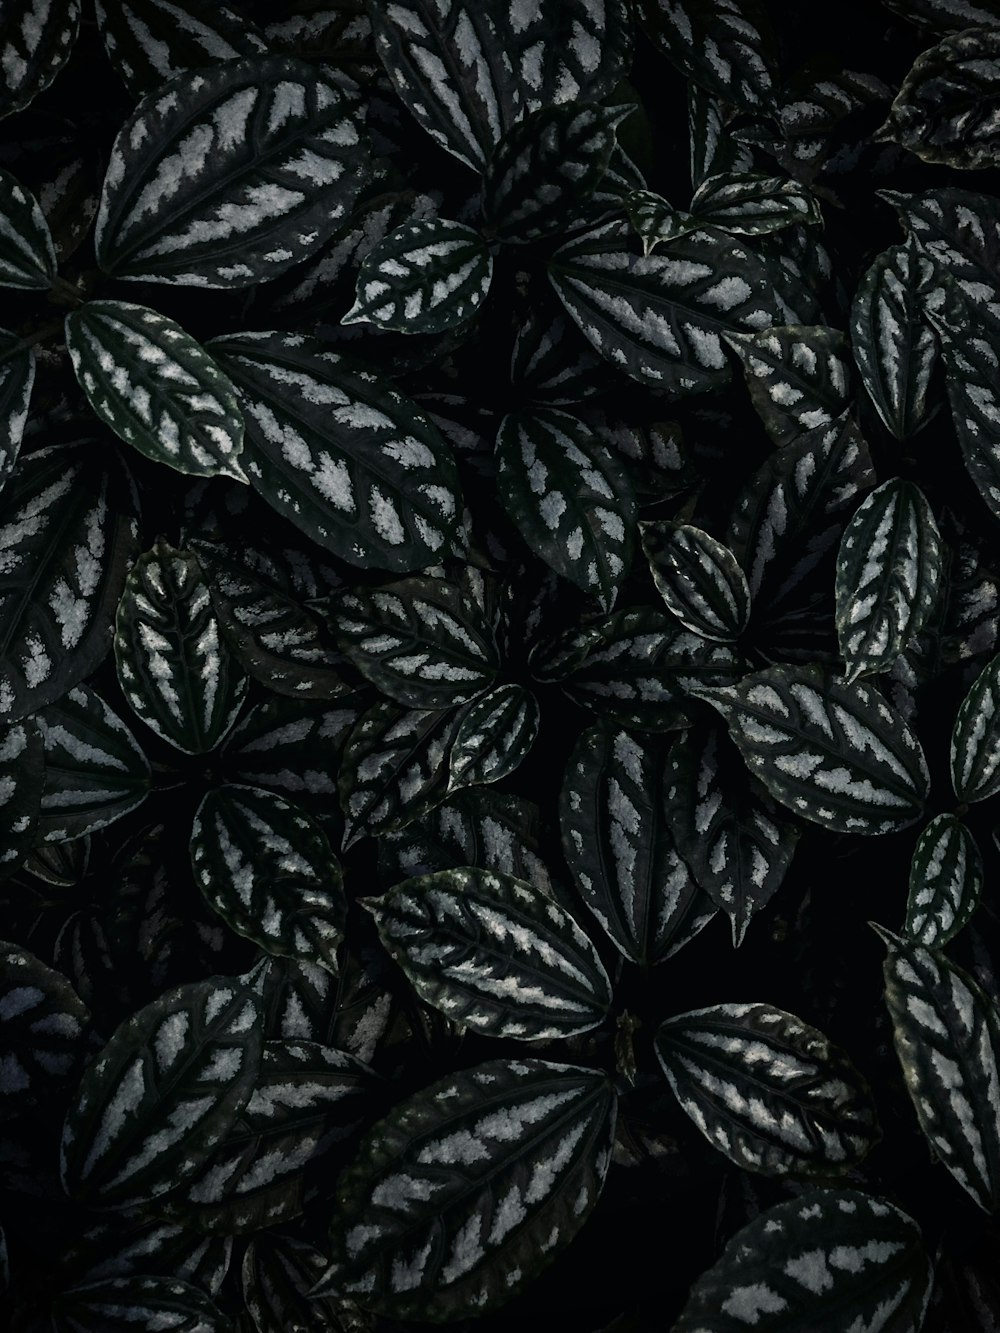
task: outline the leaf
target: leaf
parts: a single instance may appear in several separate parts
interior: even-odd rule
[[[729,549],[702,530],[689,524],[654,521],[641,524],[642,544],[656,587],[669,611],[688,629],[706,639],[723,642],[735,641],[745,628],[750,612],[750,596],[745,575]]]
[[[146,307],[113,300],[86,303],[66,317],[66,340],[74,371],[94,411],[114,433],[145,455],[180,472],[208,477],[221,475],[247,481],[239,460],[243,439],[243,421],[233,385],[208,354],[176,322]]]
[[[0,489],[15,469],[26,423],[35,378],[36,352],[15,333],[0,328]]]
[[[752,236],[775,232],[792,225],[822,225],[822,216],[817,199],[806,188],[795,181],[753,172],[714,174],[698,184],[689,209],[697,224],[709,224],[731,233]]]
[[[325,1299],[310,1299],[308,1293],[318,1280],[327,1264],[319,1250],[299,1240],[272,1233],[252,1237],[247,1246],[242,1265],[243,1299],[255,1333],[272,1333],[276,1329],[297,1329],[301,1333],[329,1333],[336,1329],[339,1303],[335,1296]]]
[[[225,1333],[231,1323],[197,1286],[173,1278],[135,1275],[105,1280],[65,1291],[57,1297],[52,1325],[57,1333],[116,1333],[120,1330],[145,1330],[153,1328],[168,1328],[179,1333]]]
[[[210,593],[196,556],[160,541],[139,558],[130,571],[116,617],[115,652],[119,683],[131,707],[146,725],[176,748],[190,754],[204,754],[215,748],[231,727],[246,694],[246,679],[231,660],[211,605]]]
[[[208,344],[239,390],[247,425],[243,459],[252,487],[312,540],[351,564],[402,572],[425,567],[446,556],[460,519],[460,498],[457,471],[449,448],[435,427],[410,399],[361,367],[326,351],[319,341],[286,334],[244,334]]]
[[[482,236],[469,226],[442,218],[410,222],[395,228],[364,257],[357,278],[357,296],[354,304],[341,320],[341,324],[370,324],[379,329],[428,334],[437,334],[471,319],[487,296],[493,272],[493,258]]]
[[[550,314],[547,305],[540,315],[530,312],[516,337],[511,359],[511,381],[530,401],[558,406],[573,404],[600,392],[603,382],[613,373],[560,308]]]
[[[571,316],[601,355],[630,376],[671,393],[693,392],[719,387],[729,377],[720,335],[770,326],[775,316],[775,275],[767,265],[725,234],[708,227],[678,236],[652,254],[640,257],[631,252],[627,224],[611,222],[560,247],[548,262],[550,281]]]
[[[370,1131],[341,1180],[339,1204],[331,1234],[332,1262],[312,1294],[338,1293],[392,1318],[446,1319],[483,1311],[510,1299],[572,1240],[600,1195],[608,1164],[615,1121],[615,1099],[610,1083],[598,1072],[532,1060],[497,1060],[452,1074],[402,1102]]]
[[[974,837],[963,822],[952,815],[942,814],[931,820],[919,837],[910,865],[909,886],[904,933],[914,943],[930,948],[941,948],[963,929],[978,908],[983,886],[983,869],[981,856]]]
[[[881,0],[887,7],[918,26],[937,30],[964,29],[979,25],[1000,24],[1000,4],[995,0]]]
[[[48,224],[35,196],[7,171],[0,170],[0,287],[48,291],[56,277],[57,260]],[[2,114],[2,94],[0,94],[0,114]],[[0,43],[4,39],[0,28]],[[3,65],[5,76],[8,67]]]
[[[44,783],[45,761],[41,737],[34,718],[27,718],[8,726],[0,727],[0,882],[16,871],[34,846]]]
[[[882,1333],[919,1333],[930,1292],[932,1271],[916,1222],[894,1205],[854,1190],[815,1189],[766,1210],[733,1236],[717,1262],[694,1283],[688,1302],[671,1333],[732,1333],[750,1327],[757,1333],[774,1333],[797,1326],[835,1333],[880,1329]]]
[[[937,340],[923,313],[924,302],[936,279],[935,265],[920,249],[912,236],[906,242],[881,252],[864,274],[852,300],[850,326],[853,355],[867,391],[885,425],[898,440],[907,439],[924,425],[929,415],[928,393],[937,358]]]
[[[343,706],[327,708],[322,701],[297,702],[282,698],[274,698],[250,708],[228,734],[219,753],[219,760],[228,781],[271,790],[297,803],[320,802],[324,809],[336,804],[338,767],[346,736],[358,719],[361,705],[354,699],[344,700]]]
[[[942,1163],[982,1209],[992,1213],[1000,1206],[1000,1087],[997,1065],[1000,1058],[1000,1012],[978,984],[941,954],[877,928],[889,950],[884,965],[886,1001],[893,1024],[895,1047],[922,1132]]]
[[[996,268],[1000,247],[996,225],[1000,218],[1000,201],[992,197],[966,190],[944,187],[907,195],[884,190],[881,196],[896,208],[907,231],[921,252],[940,266],[953,281],[963,299],[980,309],[981,315],[995,322],[1000,318],[1000,304],[996,300]]]
[[[632,53],[632,20],[626,0],[543,0],[527,5],[509,5],[502,0],[498,5],[503,37],[501,48],[510,53],[517,81],[522,116],[556,105],[603,101],[628,74]]]
[[[66,978],[15,943],[0,942],[0,1123],[28,1113],[47,1102],[54,1094],[64,1093],[66,1084],[76,1071],[86,1050],[85,1037],[90,1021],[89,1012]]]
[[[22,457],[0,500],[0,715],[10,721],[47,705],[88,676],[104,658],[110,646],[114,610],[124,585],[127,566],[138,550],[133,486],[123,466],[91,440],[67,447],[51,446]]]
[[[729,334],[725,340],[740,359],[753,405],[775,444],[782,447],[795,443],[808,433],[822,427],[834,427],[852,403],[847,342],[842,334],[825,326],[804,326],[786,325],[753,334]]]
[[[665,761],[657,746],[618,729],[597,725],[582,733],[574,749],[564,775],[560,806],[563,851],[580,895],[608,937],[625,957],[645,967],[666,960],[699,932],[715,914],[715,907],[700,890],[678,850],[664,802]]]
[[[681,1106],[712,1145],[742,1169],[773,1176],[822,1177],[848,1173],[860,1163],[881,1136],[869,1088],[846,1054],[821,1032],[786,1011],[761,1003],[718,1004],[668,1018],[656,1031],[656,1055]]]
[[[0,117],[22,110],[55,79],[72,52],[79,30],[81,13],[80,0],[6,0],[0,20],[0,67],[5,75],[0,96]]]
[[[739,769],[734,769],[732,756],[716,730],[700,733],[692,729],[671,748],[664,777],[666,815],[680,853],[698,887],[730,918],[734,948],[741,944],[752,916],[769,902],[783,881],[796,847],[798,830]]]
[[[640,18],[651,41],[683,74],[720,99],[752,114],[769,110],[776,99],[777,71],[765,14],[755,0],[643,0],[639,7]]]
[[[994,27],[982,26],[951,33],[934,46],[920,53],[903,81],[877,138],[894,141],[926,161],[963,169],[989,168],[995,164],[999,145],[995,123],[1000,101],[1000,79],[995,68],[1000,52],[1000,32]]]
[[[914,642],[927,623],[939,596],[943,571],[941,539],[934,516],[923,493],[913,483],[894,478],[868,493],[844,530],[837,557],[836,594],[838,640],[847,666],[846,680],[884,672]]]
[[[503,507],[531,550],[558,573],[598,599],[603,609],[610,611],[630,563],[636,509],[633,490],[619,460],[579,419],[549,408],[505,415],[497,437],[498,488]]]
[[[404,706],[426,709],[443,708],[468,701],[493,684],[501,664],[493,631],[478,605],[458,585],[441,578],[411,578],[369,589],[359,588],[338,598],[331,621],[341,647],[358,671],[383,694]]]
[[[993,658],[979,674],[960,705],[952,731],[950,747],[950,764],[952,783],[957,799],[966,805],[987,799],[1000,789],[1000,655]]]
[[[482,185],[482,214],[491,234],[507,244],[525,244],[557,232],[566,224],[568,214],[592,195],[610,166],[616,143],[615,130],[631,111],[631,107],[607,107],[575,100],[543,107],[519,119],[499,141],[485,168]]]
[[[739,175],[750,171],[753,166],[753,154],[730,133],[728,127],[729,109],[723,100],[706,91],[696,81],[688,80],[687,109],[690,169],[692,190],[697,191],[703,183],[713,176],[725,174]]]
[[[227,785],[208,792],[197,809],[192,829],[190,846],[193,874],[208,903],[234,931],[254,941],[268,954],[287,956],[336,970],[336,952],[343,935],[346,909],[341,869],[322,830],[308,815],[281,797],[260,789]]]
[[[206,5],[200,0],[159,0],[154,7],[132,0],[96,0],[97,19],[109,58],[134,98],[153,91],[171,76],[267,52],[267,44],[246,17],[223,4]]]
[[[477,784],[498,782],[507,777],[521,765],[535,741],[540,721],[539,707],[536,697],[522,685],[512,682],[495,686],[464,708],[449,754],[449,792]]]
[[[351,210],[369,160],[356,99],[321,72],[288,57],[235,60],[192,73],[182,72],[145,98],[120,131],[112,149],[95,226],[96,252],[101,271],[128,280],[219,288],[244,287],[275,276],[317,251]]]
[[[94,690],[81,684],[34,715],[44,746],[45,777],[38,832],[44,842],[59,842],[79,837],[104,827],[138,807],[146,797],[152,783],[149,762],[128,727]]]
[[[906,827],[921,815],[930,783],[923,751],[910,729],[873,687],[862,682],[846,684],[819,666],[781,666],[748,674],[718,702],[733,739],[749,768],[776,800],[812,822],[840,832],[873,835]]]
[[[629,192],[622,202],[632,228],[642,241],[644,257],[650,255],[658,245],[699,230],[699,222],[687,213],[675,208],[660,196],[646,189],[638,189]]]
[[[249,1099],[261,1064],[260,1003],[257,993],[232,978],[214,978],[169,990],[121,1024],[88,1068],[66,1114],[61,1147],[61,1176],[68,1195],[108,1207],[151,1200],[196,1177]]]

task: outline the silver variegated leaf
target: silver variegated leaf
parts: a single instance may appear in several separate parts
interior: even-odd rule
[[[710,227],[684,233],[645,257],[632,252],[629,224],[613,221],[562,246],[548,261],[549,278],[572,318],[603,357],[630,376],[673,394],[718,388],[729,375],[721,334],[766,328],[781,318],[774,270],[732,238]]]
[[[136,1275],[109,1279],[60,1292],[54,1303],[51,1326],[56,1333],[128,1333],[142,1333],[151,1329],[169,1329],[176,1333],[226,1333],[232,1323],[198,1287],[173,1277]]]
[[[880,253],[864,274],[852,300],[850,323],[852,350],[866,389],[885,425],[898,440],[907,439],[925,423],[929,412],[928,393],[938,354],[937,338],[924,316],[924,300],[936,281],[936,271],[933,261],[921,252],[914,237],[907,240]]]
[[[56,1094],[63,1093],[86,1052],[85,1036],[90,1020],[89,1011],[65,976],[42,963],[36,956],[14,943],[0,942],[0,1123],[30,1112]]]
[[[175,1223],[152,1218],[142,1210],[127,1209],[104,1214],[99,1221],[90,1224],[65,1257],[66,1266],[82,1286],[111,1279],[146,1275],[168,1277],[197,1286],[213,1298],[218,1295],[231,1264],[232,1239],[198,1235]]]
[[[482,186],[482,212],[490,234],[507,243],[528,243],[557,231],[567,222],[567,214],[591,195],[607,172],[616,144],[615,129],[629,113],[631,107],[608,107],[574,101],[544,107],[517,121],[498,143],[485,170]]]
[[[848,347],[844,335],[825,326],[805,326],[785,325],[754,334],[729,334],[725,340],[739,357],[754,407],[775,444],[786,447],[814,429],[834,426],[852,404]]]
[[[96,0],[96,15],[108,56],[133,96],[139,97],[152,91],[173,75],[268,52],[268,45],[247,17],[224,4],[207,4],[202,0],[159,0],[153,5],[137,0]]]
[[[466,867],[408,879],[380,898],[362,900],[374,917],[382,940],[421,998],[462,1027],[487,1036],[528,1041],[554,1040],[592,1029],[606,1017],[612,999],[611,984],[593,944],[571,916],[548,895],[529,883],[504,874]]]
[[[777,100],[777,76],[772,39],[768,29],[766,13],[756,0],[643,0],[638,9],[647,34],[655,45],[683,74],[720,99],[749,113],[767,112]]]
[[[895,1045],[908,1091],[921,1128],[937,1157],[981,1208],[992,1213],[1000,1206],[1000,1017],[995,1003],[969,975],[949,962],[943,954],[877,928],[889,950],[884,965],[886,1001],[893,1024]]]
[[[691,200],[690,211],[698,224],[708,224],[733,234],[758,235],[775,232],[792,225],[822,225],[822,216],[818,201],[808,188],[793,180],[751,172],[715,174],[701,182]]]
[[[675,953],[707,924],[717,910],[699,887],[679,852],[664,802],[665,759],[657,744],[634,738],[621,729],[597,725],[584,732],[574,748],[565,773],[560,801],[563,852],[582,898],[607,935],[625,957],[643,966],[656,965]]]
[[[341,319],[342,324],[370,324],[379,329],[418,334],[436,334],[470,320],[487,297],[492,277],[493,259],[486,242],[478,231],[461,223],[441,218],[406,223],[394,229],[365,256],[358,272],[355,303]]]
[[[433,709],[464,703],[493,684],[501,664],[493,631],[482,609],[460,585],[441,578],[418,577],[370,588],[359,588],[336,598],[331,621],[341,647],[358,671],[382,693],[396,702],[412,708]]]
[[[506,512],[530,548],[555,571],[595,597],[605,610],[610,610],[630,565],[636,512],[635,496],[621,460],[578,418],[551,408],[505,415],[497,435],[498,490]]]
[[[769,902],[783,881],[795,850],[798,834],[796,826],[775,808],[763,790],[749,779],[737,757],[716,730],[705,732],[690,730],[673,745],[664,778],[666,816],[680,854],[696,884],[730,920],[734,948],[741,944],[753,915]]]
[[[905,649],[910,648],[927,623],[940,595],[943,572],[942,544],[935,518],[922,491],[913,483],[895,477],[867,494],[843,532],[838,553],[835,591],[838,638],[848,681],[888,670]]]
[[[66,341],[75,374],[96,414],[122,439],[142,453],[181,472],[203,476],[224,475],[246,483],[247,479],[239,461],[244,433],[243,420],[233,385],[204,349],[174,321],[147,307],[118,301],[92,301],[71,312],[66,319]]]
[[[319,1279],[327,1265],[322,1253],[312,1246],[294,1238],[274,1233],[266,1233],[252,1238],[246,1249],[242,1265],[242,1285],[244,1302],[255,1333],[273,1333],[277,1329],[296,1330],[300,1333],[328,1333],[344,1326],[338,1317],[345,1304],[336,1297],[313,1299],[307,1294]]]
[[[897,712],[886,703],[875,688],[863,682],[847,684],[820,666],[781,666],[745,675],[732,690],[716,692],[715,702],[725,717],[732,737],[748,765],[774,798],[802,817],[836,831],[872,835],[904,828],[921,816],[930,786],[927,765],[919,742]]]
[[[726,102],[703,88],[693,80],[689,80],[687,103],[690,171],[692,190],[697,191],[703,183],[711,177],[724,174],[735,175],[751,171],[753,166],[753,154],[731,134],[726,126],[732,112]]]
[[[247,334],[210,342],[209,347],[239,388],[247,429],[243,459],[252,486],[274,507],[320,546],[353,564],[402,572],[425,567],[448,555],[461,513],[457,470],[448,444],[414,402],[370,372],[326,351],[319,341],[281,333]]]
[[[244,287],[275,276],[317,251],[350,211],[367,170],[368,154],[357,98],[320,70],[286,57],[236,60],[175,77],[145,98],[119,133],[111,152],[95,226],[96,255],[103,271],[129,280],[221,288]]]
[[[3,72],[3,87],[0,93],[0,118],[25,107],[55,79],[70,55],[79,32],[81,13],[81,0],[6,0],[0,19],[0,68]]]
[[[528,5],[499,0],[497,7],[502,17],[502,46],[511,56],[517,81],[522,115],[557,104],[603,101],[628,74],[632,50],[632,19],[626,0],[536,0]]]
[[[779,1333],[795,1327],[829,1333],[919,1333],[930,1294],[933,1269],[916,1222],[892,1204],[856,1190],[815,1189],[764,1211],[732,1237],[717,1262],[695,1282],[687,1303],[671,1333],[735,1333],[748,1328],[757,1333]]]
[[[449,754],[449,792],[474,785],[500,781],[516,770],[524,760],[534,743],[538,730],[540,714],[537,699],[532,692],[516,682],[497,685],[464,708]]]
[[[390,1317],[441,1320],[481,1312],[510,1299],[573,1240],[600,1195],[610,1157],[617,1105],[611,1083],[602,1075],[590,1070],[532,1060],[498,1060],[451,1074],[405,1100],[371,1130],[341,1180],[339,1203],[331,1233],[332,1262],[312,1294],[336,1293]]]
[[[979,308],[982,316],[994,322],[1000,319],[1000,302],[997,298],[996,272],[1000,251],[1000,201],[991,196],[960,189],[941,187],[910,196],[884,190],[881,195],[896,208],[905,227],[921,251],[942,268],[953,280],[964,300]]]
[[[34,715],[44,746],[45,780],[41,801],[38,833],[43,841],[60,842],[96,831],[135,809],[145,798],[151,786],[151,774],[148,760],[127,726],[99,695],[83,683]]]
[[[941,814],[932,819],[920,835],[910,863],[909,886],[904,934],[915,943],[931,948],[939,948],[948,942],[968,923],[978,906],[983,886],[983,868],[981,856],[973,835],[962,821],[950,814]]]
[[[632,228],[641,240],[644,256],[650,255],[659,244],[671,241],[688,233],[699,230],[701,224],[688,213],[675,208],[659,195],[649,190],[639,189],[628,192],[623,201],[623,206]]]
[[[689,630],[707,639],[724,642],[734,642],[746,626],[750,611],[750,594],[744,572],[730,549],[696,526],[660,520],[641,524],[641,541],[656,587],[668,609]]]
[[[20,721],[0,728],[0,882],[17,870],[35,843],[45,776],[45,760],[41,735],[34,718],[25,718]]]
[[[997,72],[1000,55],[1000,27],[979,26],[948,34],[936,45],[920,53],[903,81],[877,138],[896,142],[925,161],[963,169],[980,169],[994,167],[1000,147],[998,116],[1000,112],[1000,77]]]
[[[246,694],[247,680],[229,653],[213,610],[209,588],[195,555],[160,542],[138,559],[130,571],[116,616],[115,653],[119,683],[131,707],[147,726],[176,748],[190,754],[203,754],[215,748],[231,727]]]
[[[730,1003],[697,1010],[668,1018],[656,1031],[656,1055],[681,1106],[712,1145],[742,1169],[774,1176],[831,1176],[852,1171],[881,1137],[869,1087],[846,1054],[821,1032],[790,1013],[764,1003]]]
[[[447,790],[447,757],[461,718],[454,710],[430,711],[407,709],[390,701],[378,702],[361,715],[347,738],[338,781],[341,808],[345,816],[344,849],[360,838],[398,829],[429,811],[445,797]]]
[[[218,757],[226,778],[233,782],[271,790],[297,803],[317,802],[326,810],[337,801],[337,772],[345,738],[358,719],[360,707],[356,699],[344,700],[343,705],[327,708],[322,701],[299,702],[277,697],[256,705],[248,711],[227,736]]]
[[[68,1194],[106,1207],[154,1199],[198,1175],[249,1099],[259,1075],[262,1048],[260,995],[237,979],[218,977],[170,990],[122,1023],[87,1069],[65,1116],[60,1156],[62,1181]]]
[[[36,360],[35,350],[16,334],[0,328],[0,489],[4,485],[16,465],[27,418],[35,376]]]
[[[249,787],[225,785],[208,793],[200,803],[192,825],[190,848],[193,874],[209,904],[233,930],[257,943],[266,953],[287,956],[336,970],[336,950],[342,938],[346,911],[341,869],[320,826],[303,811],[274,793]]]
[[[0,498],[0,718],[15,719],[51,703],[90,674],[100,663],[110,648],[114,610],[124,585],[128,563],[137,551],[136,501],[130,477],[114,457],[90,440],[67,447],[53,446],[23,456]]]
[[[48,224],[35,196],[9,172],[0,169],[0,287],[48,291],[56,275],[57,259]],[[6,75],[7,67],[0,65]]]
[[[612,373],[606,363],[586,340],[560,307],[552,311],[546,307],[541,311],[530,311],[516,337],[512,353],[510,372],[512,384],[534,402],[562,406],[575,404],[599,392]]]
[[[973,683],[959,708],[952,731],[950,747],[950,765],[953,788],[959,801],[968,804],[984,800],[1000,791],[1000,655],[988,663]]]

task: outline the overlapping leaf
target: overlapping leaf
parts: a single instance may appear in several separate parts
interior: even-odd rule
[[[8,0],[0,17],[0,66],[4,74],[4,85],[0,97],[0,117],[22,110],[55,79],[71,53],[79,31],[81,16],[81,0]]]
[[[750,596],[745,575],[731,552],[707,533],[693,525],[662,522],[647,522],[642,525],[642,544],[657,588],[667,607],[687,629],[707,639],[728,642],[736,640],[746,625],[750,611]]]
[[[339,1310],[343,1304],[335,1298],[311,1299],[308,1294],[326,1268],[326,1262],[318,1248],[275,1232],[253,1237],[247,1247],[242,1264],[242,1286],[247,1312],[257,1333],[271,1333],[274,1328],[296,1328],[302,1333],[328,1333],[335,1328]]]
[[[342,706],[326,707],[323,701],[298,702],[276,697],[250,708],[228,735],[218,756],[228,780],[246,785],[266,788],[296,802],[320,802],[325,812],[336,802],[338,769],[341,754],[347,735],[358,719],[360,708],[355,700],[345,700]]]
[[[754,0],[650,0],[644,0],[639,10],[647,33],[656,46],[687,77],[726,102],[752,113],[769,110],[775,100],[777,77],[772,38],[768,28],[766,11]]]
[[[950,749],[950,762],[952,785],[959,801],[969,804],[986,799],[1000,790],[1000,656],[992,659],[977,677],[960,705],[952,731]]]
[[[843,335],[825,326],[803,326],[787,325],[754,334],[728,334],[726,340],[739,357],[754,406],[775,443],[782,447],[797,442],[808,433],[822,427],[831,428],[843,417],[851,402],[847,344]]]
[[[712,176],[749,172],[753,165],[753,154],[729,132],[727,125],[730,109],[726,101],[705,90],[696,81],[688,80],[687,110],[691,185],[695,191]]]
[[[14,333],[0,328],[0,489],[5,484],[16,464],[25,427],[35,378],[36,358],[34,350]]]
[[[659,195],[646,189],[639,189],[628,192],[623,201],[623,206],[632,228],[641,239],[644,257],[650,255],[658,245],[699,229],[699,222],[686,212],[675,208]]]
[[[449,791],[477,784],[501,781],[521,765],[535,741],[539,724],[539,705],[534,694],[517,682],[496,685],[464,708],[449,754]]]
[[[929,948],[941,948],[968,923],[978,906],[983,886],[983,864],[976,841],[966,825],[953,815],[943,814],[935,817],[920,834],[910,865],[909,886],[904,933],[910,940]]]
[[[0,170],[0,286],[48,291],[56,272],[57,260],[49,227],[36,198],[10,173]]]
[[[731,233],[751,236],[771,233],[792,225],[819,225],[823,221],[818,202],[808,189],[793,180],[750,172],[713,174],[699,184],[691,200],[690,211],[697,223],[709,224]]]
[[[85,1054],[85,1036],[90,1020],[89,1012],[67,979],[17,944],[1,942],[0,951],[0,1123],[24,1114],[45,1103],[54,1093],[62,1095]]]
[[[225,1333],[229,1320],[198,1287],[175,1278],[138,1275],[111,1279],[75,1288],[60,1294],[55,1304],[52,1327],[60,1333],[127,1333],[130,1329],[136,1333],[155,1327],[175,1329],[180,1333]]]

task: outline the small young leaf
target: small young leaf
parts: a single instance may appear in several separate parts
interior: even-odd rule
[[[539,706],[534,694],[521,685],[514,682],[498,685],[481,695],[464,709],[449,754],[449,792],[477,784],[497,782],[508,776],[520,766],[534,743],[539,725]]]
[[[909,886],[904,933],[911,941],[929,948],[940,948],[947,943],[968,923],[978,906],[983,886],[983,866],[978,846],[966,825],[952,815],[942,814],[933,818],[920,835],[910,865]]]
[[[56,275],[57,261],[53,242],[47,222],[36,198],[10,173],[0,169],[0,287],[7,287],[48,291]]]
[[[688,233],[698,231],[701,224],[687,213],[675,208],[659,195],[644,189],[630,191],[624,198],[623,206],[632,227],[642,242],[644,256],[649,256],[659,244],[669,242]]]
[[[959,708],[951,735],[950,761],[952,783],[958,801],[968,804],[987,799],[1000,790],[1000,655],[993,658],[981,672],[969,690]]]
[[[746,626],[750,611],[750,596],[745,575],[730,550],[700,529],[691,525],[658,521],[641,524],[641,540],[657,589],[667,607],[687,629],[707,639],[725,642],[735,641]]]
[[[228,781],[269,790],[312,810],[314,804],[321,808],[312,813],[325,813],[337,798],[337,775],[344,743],[361,710],[361,703],[354,697],[344,700],[341,706],[326,707],[322,701],[297,701],[275,697],[248,710],[226,738],[217,756]]]
[[[724,100],[708,92],[693,80],[689,80],[687,102],[690,170],[692,191],[697,191],[706,180],[717,175],[739,175],[751,171],[753,166],[753,155],[740,141],[732,136],[726,125],[730,110]]]

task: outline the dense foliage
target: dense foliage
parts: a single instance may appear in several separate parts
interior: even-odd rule
[[[432,1320],[471,1330],[986,1333],[1000,1325],[1000,929],[992,900],[1000,765],[1000,0],[873,0],[857,9],[759,0],[172,0],[0,0],[0,1304],[18,1332],[400,1333]]]

